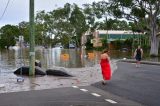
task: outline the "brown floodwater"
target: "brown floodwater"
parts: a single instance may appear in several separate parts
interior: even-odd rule
[[[35,59],[40,61],[42,65],[43,68],[49,68],[55,66],[71,68],[78,68],[92,66],[98,63],[99,61],[100,52],[92,51],[88,51],[76,49],[65,49],[53,48],[47,49],[40,47],[36,47],[35,50]],[[0,58],[1,63],[0,64],[2,65],[15,67],[19,67],[25,65],[29,65],[29,48],[23,48],[23,50],[19,49],[15,49],[5,50],[1,51]]]
[[[77,49],[66,49],[52,48],[46,49],[42,47],[36,47],[35,50],[35,59],[40,60],[43,68],[47,69],[48,68],[52,68],[50,67],[56,66],[70,68],[77,68],[86,67],[90,67],[94,65],[99,63],[100,55],[101,52],[99,51],[89,51]],[[22,48],[24,49],[17,48],[13,48],[9,50],[5,50],[1,51],[0,56],[0,64],[1,68],[3,66],[10,68],[8,67],[18,67],[26,65],[29,65],[29,48]],[[132,58],[132,54],[134,53],[123,51],[112,50],[111,49],[110,54],[111,59],[115,59]],[[143,60],[155,61],[156,62],[160,61],[160,58],[151,58],[147,55],[146,51]]]

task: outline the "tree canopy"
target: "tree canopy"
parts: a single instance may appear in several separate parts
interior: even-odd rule
[[[159,24],[160,16],[160,1],[158,0],[109,0],[109,7],[110,13],[114,16],[118,18],[124,18],[135,23],[135,24],[140,23],[145,23],[141,30],[146,31],[148,31],[150,33],[151,43],[150,55],[157,56],[158,54],[159,42],[159,38],[158,40],[157,34],[160,30]]]
[[[8,48],[10,46],[14,46],[16,42],[16,36],[17,38],[19,34],[20,36],[20,30],[19,32],[18,26],[10,25],[6,25],[4,26],[0,29],[1,35],[0,44],[1,48],[3,48],[7,47]]]
[[[45,12],[44,10],[40,11],[37,12],[36,17],[35,25],[36,27],[36,44],[43,45],[50,43],[51,44],[55,44],[60,42],[64,46],[69,44],[70,42],[74,42],[78,48],[79,46],[80,48],[81,37],[86,31],[90,31],[92,32],[97,29],[110,30],[131,30],[134,32],[141,32],[141,33],[145,32],[149,34],[150,36],[151,47],[150,51],[150,55],[158,56],[159,40],[157,34],[160,30],[160,1],[158,0],[107,0],[109,1],[104,1],[94,2],[90,4],[85,4],[84,3],[83,8],[81,8],[77,6],[79,5],[66,3],[63,7],[52,10],[54,11]],[[22,22],[17,26],[7,25],[1,28],[1,32],[2,38],[7,40],[7,38],[13,40],[14,37],[18,35],[23,35],[27,43],[29,39],[28,26],[28,22]],[[14,45],[14,42],[10,43],[11,42],[4,41],[8,44],[3,43],[3,45],[10,46],[10,45]],[[15,32],[13,31],[11,30],[15,30]],[[53,38],[54,35],[54,40]]]

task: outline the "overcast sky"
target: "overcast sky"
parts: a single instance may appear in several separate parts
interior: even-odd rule
[[[24,21],[28,21],[29,19],[29,0],[10,0],[8,7],[6,10],[6,11],[3,17],[2,16],[3,13],[7,4],[8,0],[0,0],[0,27],[5,25],[8,24],[16,25],[21,22]],[[91,3],[95,1],[97,2],[98,1],[102,1],[100,0],[35,0],[35,12],[41,10],[50,11],[58,7],[62,7],[65,3],[69,3],[71,4],[75,3],[79,5],[80,6],[82,6],[82,4],[89,3]]]

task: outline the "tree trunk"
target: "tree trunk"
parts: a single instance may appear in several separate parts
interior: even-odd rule
[[[155,37],[152,39],[151,38],[151,43],[150,56],[158,56],[158,52],[159,44],[159,39]]]
[[[150,24],[151,32],[151,43],[150,56],[158,56],[159,40],[158,37],[156,35],[158,31],[157,30],[156,17],[152,17],[151,20]]]

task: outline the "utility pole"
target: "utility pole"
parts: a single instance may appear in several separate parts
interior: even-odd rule
[[[29,56],[30,60],[29,67],[30,65],[29,70],[29,74],[30,76],[34,76],[35,74],[35,48],[34,50],[35,46],[35,32],[34,17],[34,0],[30,0],[29,16],[30,26],[30,49]]]

